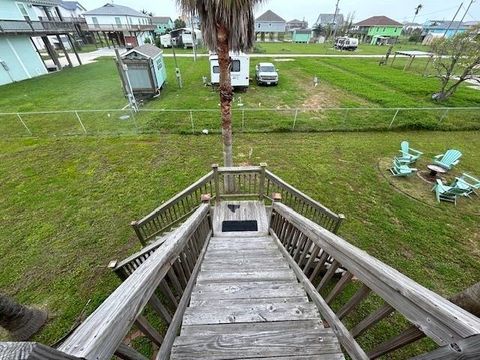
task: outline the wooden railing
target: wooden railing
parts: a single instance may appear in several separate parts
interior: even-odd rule
[[[58,21],[37,21],[15,20],[0,20],[0,33],[32,33],[42,35],[49,33],[63,33],[75,31],[74,25],[72,22]]]
[[[202,204],[186,222],[166,237],[162,245],[155,251],[145,252],[140,256],[130,258],[117,266],[115,270],[124,281],[61,345],[57,350],[74,357],[88,359],[109,359],[115,354],[121,358],[145,358],[128,345],[121,343],[134,324],[143,332],[150,341],[161,347],[167,338],[160,334],[142,313],[147,304],[169,325],[172,321],[184,294],[189,297],[190,291],[184,291],[194,280],[212,231],[208,204]],[[136,354],[137,357],[128,357],[127,354]]]
[[[131,222],[131,224],[141,244],[145,246],[151,242],[155,242],[158,237],[184,221],[192,214],[201,202],[201,194],[210,194],[217,202],[223,199],[258,199],[272,202],[272,193],[277,192],[281,194],[284,202],[301,214],[336,234],[344,218],[342,214],[335,213],[303,193],[266,169],[266,163],[259,166],[227,167],[220,167],[216,164],[212,165],[212,171],[167,201],[140,220]]]
[[[480,331],[480,319],[420,285],[404,275],[303,216],[284,204],[275,201],[273,205],[270,232],[311,299],[317,306],[322,316],[337,335],[342,345],[352,359],[374,359],[403,347],[425,336],[442,346],[458,348],[457,356],[474,352],[475,356],[466,358],[480,358],[480,348],[478,344]],[[392,320],[394,311],[400,315],[412,325],[398,331],[397,335],[364,351],[355,339],[365,334],[381,321],[393,324],[391,329],[397,329],[399,325]],[[373,293],[383,299],[384,303],[349,329],[342,321],[354,312]],[[349,284],[358,287],[353,296],[346,298],[342,292]],[[435,359],[430,355],[422,355],[418,359]],[[438,351],[447,355],[448,349],[444,348]],[[333,302],[337,303],[335,312],[331,307]],[[444,359],[464,358],[451,356]]]

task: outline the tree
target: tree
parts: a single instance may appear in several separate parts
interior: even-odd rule
[[[174,29],[185,28],[186,26],[186,25],[185,21],[180,18],[177,18],[174,22]]]
[[[41,328],[45,323],[47,319],[47,315],[46,312],[33,308],[29,308],[14,301],[9,297],[0,293],[0,326],[6,329],[15,341],[23,341],[27,340]]]
[[[232,137],[232,120],[231,105],[233,97],[233,89],[231,83],[230,71],[231,61],[229,51],[247,51],[253,47],[255,34],[253,9],[254,5],[262,2],[262,0],[176,0],[185,14],[193,13],[199,15],[204,43],[211,51],[215,51],[218,56],[220,75],[219,86],[221,109],[222,130],[224,161],[224,166],[233,166]]]
[[[432,98],[438,101],[444,101],[454,94],[460,84],[467,80],[475,80],[480,83],[478,76],[480,76],[480,34],[479,36],[480,27],[477,26],[469,31],[457,34],[450,38],[444,38],[434,41],[431,47],[433,52],[436,56],[433,63],[437,73],[436,77],[440,79],[441,85],[440,91],[432,95]]]

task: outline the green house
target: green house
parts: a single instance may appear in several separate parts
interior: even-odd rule
[[[297,43],[309,43],[310,40],[312,36],[312,30],[310,29],[296,29],[292,31],[292,42]]]
[[[386,16],[374,16],[355,24],[352,32],[364,42],[368,42],[373,45],[382,45],[391,43],[400,36],[404,25]]]
[[[174,28],[174,23],[170,17],[155,16],[151,18],[152,22],[156,27],[154,30],[155,34],[160,35],[162,35],[171,30]]]

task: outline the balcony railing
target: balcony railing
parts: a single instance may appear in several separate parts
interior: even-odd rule
[[[156,27],[156,25],[150,24],[84,24],[86,23],[80,25],[81,30],[86,31],[153,31]]]
[[[0,20],[0,34],[11,33],[42,34],[57,33],[61,33],[75,31],[74,24],[70,22],[50,20],[46,21],[37,21],[15,20]]]

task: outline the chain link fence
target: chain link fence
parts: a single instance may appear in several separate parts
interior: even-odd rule
[[[430,108],[357,108],[279,109],[250,109],[236,108],[232,110],[234,132],[306,132],[351,131],[426,130],[480,130],[480,107],[459,107],[453,108],[434,107]],[[141,109],[138,113],[131,110],[109,109],[111,110],[77,110],[34,112],[0,113],[0,137],[18,137],[27,136],[40,137],[82,135],[112,135],[162,133],[195,134],[221,132],[221,119],[219,109],[191,109],[181,110]]]

